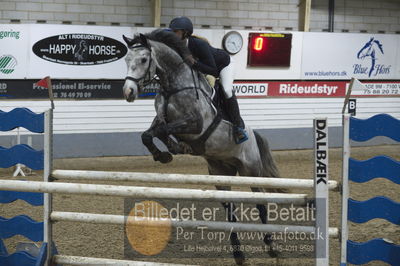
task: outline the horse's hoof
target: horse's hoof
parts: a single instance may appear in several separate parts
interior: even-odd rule
[[[173,156],[168,152],[161,152],[159,155],[154,157],[155,162],[156,161],[159,161],[164,164],[171,162],[173,160]]]
[[[277,258],[279,256],[279,252],[273,249],[271,249],[268,251],[268,255],[272,258]]]
[[[193,154],[193,150],[191,146],[184,142],[180,141],[178,144],[180,152],[180,153],[185,154]]]
[[[263,241],[266,245],[271,246],[273,241],[272,236],[268,234],[264,237]]]
[[[264,240],[265,244],[267,244],[269,248],[267,254],[268,252],[268,255],[272,258],[277,258],[279,255],[279,253],[276,248],[276,247],[277,246],[272,243],[268,241],[267,242],[265,238]],[[267,243],[268,242],[270,243]]]
[[[279,253],[278,252],[275,248],[275,245],[273,243],[273,238],[272,240],[271,235],[265,235],[263,241],[269,248],[268,253],[271,258],[275,258],[278,257]]]
[[[235,261],[237,265],[244,265],[245,261],[245,257],[242,251],[234,251],[233,253]]]

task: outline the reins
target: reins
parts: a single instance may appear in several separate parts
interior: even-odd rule
[[[164,108],[164,117],[167,118],[167,109],[169,98],[174,95],[183,91],[187,90],[194,89],[196,93],[196,99],[199,100],[199,94],[198,89],[204,94],[204,96],[210,100],[209,104],[210,104],[212,108],[212,100],[210,96],[201,88],[199,88],[200,80],[198,76],[199,84],[197,84],[194,70],[191,66],[190,68],[194,86],[189,86],[174,90],[169,90],[169,88],[160,91],[160,93],[165,99]],[[156,74],[152,79],[151,76],[150,70],[153,59],[151,53],[152,50],[150,46],[142,44],[138,44],[129,48],[138,48],[142,47],[148,49],[150,52],[150,57],[148,66],[144,75],[140,78],[136,78],[131,76],[126,76],[125,79],[133,81],[137,83],[146,78],[148,81],[144,81],[141,87],[144,87],[151,83],[155,81],[162,86]],[[183,60],[178,64],[177,71],[181,65],[185,63],[185,60],[181,59]],[[217,110],[217,117],[219,112]]]
[[[142,87],[144,87],[148,85],[154,81],[154,80],[158,81],[157,80],[155,75],[152,79],[150,76],[150,68],[152,63],[151,48],[151,47],[141,44],[131,47],[132,48],[138,48],[142,47],[148,49],[150,52],[150,57],[148,66],[144,75],[142,76],[144,77],[136,78],[130,76],[126,76],[125,79],[126,80],[130,80],[135,82],[138,83],[146,77],[147,74],[148,78],[148,81],[145,81],[142,85]]]

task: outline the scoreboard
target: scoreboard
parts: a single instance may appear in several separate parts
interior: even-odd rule
[[[290,63],[292,43],[292,34],[282,33],[251,33],[250,31],[248,41],[248,52],[247,65],[255,67],[289,67]]]

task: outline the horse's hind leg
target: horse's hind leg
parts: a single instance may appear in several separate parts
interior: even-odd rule
[[[236,168],[225,164],[219,161],[209,160],[207,160],[208,164],[209,174],[212,175],[226,175],[235,176],[237,172]],[[230,235],[230,241],[233,248],[233,254],[235,261],[237,265],[241,265],[245,262],[245,257],[243,253],[240,249],[240,245],[241,245],[236,232],[232,232]],[[226,202],[222,204],[227,214],[228,220],[230,222],[237,222],[237,218],[234,214],[234,210],[236,209],[235,204]],[[219,190],[231,190],[230,186],[215,186]]]
[[[263,172],[261,172],[256,165],[242,165],[239,169],[239,174],[242,176],[261,176]],[[277,257],[278,255],[273,246],[272,235],[270,234],[266,234],[263,240],[265,244],[269,247],[268,252],[271,258],[272,257]],[[256,208],[258,209],[260,219],[263,224],[267,224],[267,211],[265,205],[261,204],[256,204]],[[251,187],[252,192],[265,192],[264,188]]]
[[[266,245],[269,246],[268,252],[269,256],[274,258],[278,256],[278,254],[275,249],[273,245],[272,235],[270,234],[266,234],[263,240]],[[267,211],[265,205],[261,204],[256,204],[256,208],[258,209],[260,219],[263,224],[267,224],[268,220],[267,219]],[[266,192],[262,189],[253,187],[250,189],[254,192]]]

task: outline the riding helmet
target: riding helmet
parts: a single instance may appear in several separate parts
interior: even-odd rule
[[[193,33],[193,26],[192,22],[189,18],[184,16],[180,16],[173,19],[170,23],[169,28],[171,28],[173,30],[182,30],[186,31],[189,36]]]

